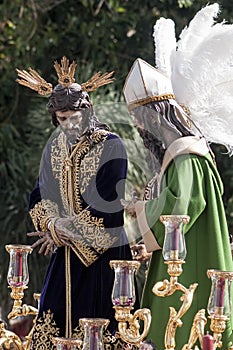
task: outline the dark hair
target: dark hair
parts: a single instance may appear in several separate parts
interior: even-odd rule
[[[58,126],[58,123],[55,112],[60,111],[64,112],[70,110],[89,109],[91,114],[93,112],[92,105],[88,93],[83,91],[82,90],[80,85],[76,83],[72,83],[68,88],[60,84],[56,85],[48,101],[47,108],[52,117],[52,123],[56,126]]]
[[[59,125],[56,115],[55,111],[60,111],[64,112],[70,110],[79,110],[81,109],[85,111],[85,125],[82,127],[85,129],[87,128],[89,133],[93,131],[95,128],[99,128],[107,130],[111,130],[108,125],[100,122],[94,112],[92,103],[87,92],[83,91],[80,85],[76,83],[72,83],[68,88],[60,84],[56,85],[50,97],[47,105],[47,109],[51,115],[52,122],[55,127]]]
[[[149,166],[152,171],[159,171],[159,168],[162,163],[166,147],[164,143],[161,139],[161,135],[159,130],[161,126],[169,130],[176,132],[179,137],[188,136],[194,135],[193,134],[190,129],[181,123],[179,119],[177,111],[175,106],[171,105],[168,100],[162,100],[164,101],[152,102],[145,106],[141,106],[134,109],[133,114],[138,122],[143,124],[144,128],[136,127],[139,133],[143,140],[145,147],[150,151],[148,154],[148,160]]]

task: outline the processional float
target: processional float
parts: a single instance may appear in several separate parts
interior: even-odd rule
[[[162,297],[166,297],[178,291],[183,293],[180,299],[182,303],[179,311],[171,306],[169,318],[164,337],[164,350],[176,350],[176,344],[175,340],[177,327],[182,327],[182,317],[189,309],[192,303],[194,294],[198,284],[193,282],[188,288],[179,283],[178,279],[182,272],[182,266],[185,262],[186,250],[184,235],[184,225],[189,222],[189,215],[164,215],[159,218],[165,227],[165,238],[162,252],[170,280],[165,279],[156,283],[152,290],[155,295]],[[115,276],[112,294],[112,301],[116,319],[118,323],[118,331],[116,335],[128,344],[138,348],[149,332],[151,321],[151,313],[149,309],[145,308],[133,311],[135,300],[135,276],[141,264],[134,260],[112,260],[109,265],[115,271]],[[198,310],[193,321],[188,342],[180,350],[199,350],[215,350],[222,347],[222,334],[226,327],[226,322],[229,318],[231,313],[231,301],[230,288],[233,277],[233,272],[229,271],[210,270],[206,272],[212,283],[207,310],[210,320],[210,332],[205,332],[205,326],[207,322],[204,309]],[[38,308],[21,303],[29,282],[28,261],[28,254],[31,254],[33,249],[28,245],[18,245],[10,244],[5,247],[10,256],[9,268],[7,278],[11,291],[10,295],[13,300],[13,307],[8,315],[8,319],[13,319],[20,316],[35,315],[34,324],[38,313],[40,294],[34,293],[34,298],[38,304]],[[105,350],[103,332],[108,326],[109,320],[100,318],[83,318],[78,321],[84,332],[84,339],[54,337],[53,342],[59,350],[73,350],[77,349],[88,350]],[[0,348],[4,349],[29,350],[34,325],[24,341],[12,331],[7,330],[3,322],[0,325]],[[232,346],[229,350],[233,350]]]

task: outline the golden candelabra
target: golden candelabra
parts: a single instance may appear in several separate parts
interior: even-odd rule
[[[25,245],[16,245],[12,244],[5,247],[7,251],[10,255],[10,260],[7,278],[9,286],[8,286],[11,290],[10,297],[14,300],[12,309],[8,315],[8,319],[14,319],[18,317],[23,316],[33,315],[37,316],[38,312],[38,309],[30,305],[24,304],[22,306],[22,300],[24,296],[24,290],[27,289],[27,285],[29,281],[29,275],[28,268],[27,257],[33,250],[31,246]],[[29,334],[25,338],[26,340],[24,341],[17,335],[15,333],[5,329],[5,325],[3,322],[0,324],[1,338],[1,347],[4,349],[11,349],[28,350],[30,345],[33,326]],[[39,301],[40,294],[34,292],[34,300]]]
[[[115,277],[112,296],[113,306],[115,310],[115,317],[118,322],[118,336],[124,341],[138,346],[148,333],[149,328],[151,321],[151,314],[149,309],[142,309],[136,310],[134,314],[131,314],[135,300],[134,273],[138,271],[140,263],[135,261],[115,260],[110,262],[110,266],[115,269]],[[35,323],[38,312],[40,294],[34,293],[34,298],[38,303],[38,308],[22,303],[25,290],[29,281],[29,277],[27,257],[33,250],[31,246],[25,245],[10,244],[5,247],[7,251],[10,255],[10,259],[7,278],[11,291],[10,295],[14,302],[11,310],[8,315],[8,319],[14,319],[21,316],[35,315],[33,326],[24,341],[15,333],[6,329],[3,321],[0,325],[1,339],[2,350],[3,349],[29,350]],[[83,342],[78,339],[58,337],[53,337],[53,342],[58,349],[72,350],[80,347],[84,350],[89,350],[89,343],[92,342],[92,349],[104,349],[104,344],[102,338],[103,327],[107,327],[109,320],[95,318],[91,319],[80,319],[80,325],[85,329]],[[95,339],[91,335],[92,329],[98,329],[98,338],[95,332]],[[144,321],[144,328],[140,335],[140,328],[139,321]],[[98,340],[94,346],[93,339]]]
[[[181,297],[182,304],[178,312],[174,307],[170,307],[170,314],[164,337],[164,350],[175,350],[176,344],[175,339],[177,328],[182,326],[181,318],[189,309],[192,303],[194,294],[198,284],[194,283],[187,288],[177,280],[182,273],[182,266],[185,262],[186,250],[183,228],[189,221],[189,217],[185,215],[165,215],[160,218],[165,227],[165,235],[163,249],[163,255],[170,280],[165,279],[156,283],[152,290],[155,295],[162,297],[167,297],[178,291],[183,293]],[[118,331],[116,335],[129,344],[139,347],[148,334],[151,322],[151,312],[148,308],[139,309],[132,313],[136,298],[134,280],[140,265],[139,261],[129,260],[111,260],[110,267],[114,269],[115,276],[112,294],[113,307],[115,311],[115,318],[118,323]],[[192,350],[193,345],[198,350],[196,343],[199,340],[201,350],[215,350],[222,347],[222,334],[225,330],[227,321],[231,313],[230,284],[233,279],[233,272],[213,270],[208,270],[207,275],[213,281],[207,309],[210,320],[210,329],[213,335],[205,334],[205,326],[207,322],[204,309],[199,310],[194,317],[188,341],[180,350]],[[31,246],[21,245],[7,245],[6,249],[10,255],[10,260],[7,279],[11,291],[10,295],[14,302],[8,318],[13,319],[19,316],[35,315],[33,326],[23,342],[15,333],[5,329],[5,324],[0,322],[0,349],[29,350],[38,309],[30,305],[22,304],[22,300],[29,280],[27,257],[32,251]],[[108,319],[88,318],[80,319],[80,326],[84,328],[84,339],[54,337],[53,342],[59,350],[74,350],[78,348],[85,350],[104,350],[103,330],[109,323]],[[39,302],[40,294],[34,292],[34,299]],[[210,347],[205,346],[208,337]]]
[[[115,311],[115,318],[118,322],[118,333],[121,338],[127,343],[132,344],[139,346],[146,336],[147,336],[151,322],[151,313],[149,309],[145,308],[136,310],[133,315],[131,313],[135,300],[134,273],[138,271],[140,263],[136,261],[116,260],[110,261],[110,265],[115,271],[115,278],[112,295],[112,299]],[[139,322],[140,320],[144,322],[144,327],[142,332],[140,335],[140,326]]]
[[[183,230],[183,224],[189,223],[189,216],[165,215],[160,217],[161,222],[165,225],[165,236],[163,250],[163,254],[165,262],[168,266],[168,272],[170,280],[159,281],[154,286],[152,290],[155,295],[162,297],[170,296],[178,290],[184,293],[181,298],[182,304],[177,312],[174,307],[170,307],[170,316],[167,325],[164,338],[164,345],[166,350],[175,350],[176,343],[175,338],[177,327],[182,326],[181,318],[188,310],[192,304],[194,293],[198,285],[197,283],[191,284],[188,289],[177,281],[182,272],[182,265],[184,262],[186,251]],[[212,279],[212,287],[208,305],[208,311],[211,321],[210,328],[213,333],[211,349],[221,348],[222,344],[221,339],[226,326],[226,322],[229,318],[230,310],[230,296],[228,294],[229,288],[229,284],[233,279],[233,272],[220,271],[216,270],[207,270],[208,277]],[[199,340],[201,349],[204,349],[205,326],[207,322],[205,315],[205,310],[201,309],[195,315],[191,329],[188,343],[183,346],[182,350],[191,350],[195,343]],[[195,349],[199,349],[196,344]]]

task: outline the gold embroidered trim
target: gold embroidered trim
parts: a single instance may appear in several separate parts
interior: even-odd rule
[[[85,160],[87,154],[89,156],[90,151],[92,151],[91,145],[90,145],[88,141],[88,144],[84,144],[79,150],[78,148],[76,153],[74,153],[74,158],[75,158],[73,170],[74,198],[74,207],[75,213],[80,213],[83,209],[81,195],[81,191],[80,187],[81,183],[80,174],[81,174],[83,179],[87,175],[86,173],[82,174],[81,169],[81,165]],[[95,133],[91,136],[93,143],[94,141],[94,146],[92,146],[93,147],[101,142],[104,142],[99,147],[96,153],[96,148],[94,149],[93,150],[95,162],[96,170],[100,159],[98,161],[97,157],[101,158],[101,152],[103,149],[103,144],[106,139],[107,139],[108,133],[108,132],[104,130],[100,130]],[[82,184],[82,193],[85,189],[85,188]],[[85,182],[87,187],[89,183],[90,182]],[[90,176],[89,181],[90,181],[91,177]],[[93,175],[95,175],[94,172]]]
[[[78,257],[83,264],[87,267],[89,266],[98,259],[99,255],[93,250],[92,251],[91,247],[86,244],[83,240],[79,240],[77,241],[73,241],[71,244],[71,248],[73,251]]]
[[[29,213],[31,217],[36,230],[39,231],[44,231],[44,232],[48,231],[48,222],[51,218],[56,217],[60,216],[59,215],[58,205],[55,203],[49,200],[42,199],[42,200],[35,205],[33,209],[31,209]]]
[[[142,106],[155,101],[159,101],[169,99],[175,99],[175,95],[171,94],[163,94],[165,95],[154,96],[145,98],[134,102],[129,104],[128,107],[128,108],[130,111],[137,107]]]
[[[80,170],[81,162],[85,159],[86,155],[90,152],[93,146],[91,146],[88,140],[84,140],[81,144],[77,144],[77,145],[74,149],[70,158],[72,161],[73,166],[67,171],[66,167],[63,165],[62,174],[62,189],[61,193],[63,202],[66,203],[67,208],[69,213],[72,207],[75,213],[79,213],[83,210],[81,193],[80,192]],[[108,132],[104,130],[100,130],[92,135],[92,139],[95,145],[96,144],[102,141],[103,143],[107,138]],[[72,173],[71,179],[69,179],[69,174],[70,170]],[[69,201],[73,198],[73,204]],[[72,193],[69,191],[72,187]],[[100,151],[98,156],[101,156]],[[88,186],[88,183],[85,184]],[[84,187],[81,189],[84,190]]]
[[[82,177],[85,178],[86,176],[85,183],[80,180],[80,169],[82,173],[81,165],[85,168],[89,160],[89,154],[92,150],[92,148],[88,140],[85,140],[80,143],[78,143],[72,152],[72,155],[69,155],[66,146],[65,135],[61,133],[52,141],[51,150],[51,165],[54,176],[59,182],[59,185],[62,201],[66,214],[70,214],[70,208],[72,207],[77,214],[83,210],[80,193],[82,193],[88,185],[91,178],[94,174],[94,171],[88,174],[87,173]],[[98,146],[97,151],[95,145],[106,140],[108,135],[108,132],[104,130],[99,130],[91,136],[95,149],[94,151],[93,149],[96,170],[101,155],[101,151],[103,148],[103,144]],[[72,173],[72,180],[68,179],[70,170]],[[71,187],[69,182],[72,182],[72,195],[71,192]],[[74,194],[72,202],[70,200]],[[69,170],[67,165],[69,165]]]
[[[82,176],[80,178],[79,189],[80,187],[80,193],[83,194],[88,186],[92,178],[96,175],[100,160],[104,145],[103,143],[98,143],[100,144],[94,145],[94,146],[87,155],[83,158],[81,162],[79,171]],[[75,168],[73,176],[76,177],[76,171],[79,170]]]
[[[90,183],[91,179],[96,175],[104,146],[104,142],[107,138],[109,133],[104,130],[99,130],[92,135],[93,146],[87,138],[83,140],[75,146],[70,155],[67,153],[65,138],[63,134],[59,135],[57,139],[54,139],[51,149],[51,165],[55,176],[59,181],[60,192],[66,215],[77,215],[77,218],[74,222],[74,233],[82,234],[82,238],[71,242],[71,248],[83,263],[86,267],[91,264],[117,240],[117,237],[112,237],[105,229],[103,222],[103,218],[92,217],[89,210],[83,210],[82,199],[81,195],[86,189]]]
[[[31,344],[30,345],[30,349],[33,350],[37,350],[46,349],[55,350],[56,346],[53,344],[52,339],[55,336],[59,336],[59,329],[57,326],[52,314],[50,310],[46,311],[48,312],[43,312],[43,316],[37,318],[36,323],[34,327]]]
[[[54,177],[58,180],[60,181],[62,176],[62,170],[67,153],[65,141],[65,137],[64,133],[60,132],[58,136],[52,141],[51,146],[51,165]]]
[[[110,234],[106,232],[103,222],[103,218],[93,217],[88,209],[84,209],[74,220],[74,225],[78,232],[81,232],[83,239],[93,247],[96,251],[101,253],[110,247],[117,239],[118,237],[112,238]]]
[[[85,266],[90,266],[93,262],[97,260],[100,254],[102,254],[111,246],[117,241],[117,237],[112,237],[106,230],[103,223],[103,218],[92,217],[88,209],[85,209],[75,218],[73,224],[75,228],[75,232],[82,235],[82,239],[78,239],[77,241],[72,241],[71,245],[73,250]]]

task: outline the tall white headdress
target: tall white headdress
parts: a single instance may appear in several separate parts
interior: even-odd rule
[[[233,153],[233,25],[225,22],[219,23],[215,23],[215,19],[219,13],[219,5],[216,2],[203,8],[197,13],[187,27],[182,30],[178,42],[176,43],[174,27],[174,23],[171,19],[159,18],[154,27],[155,55],[156,67],[170,77],[175,96],[178,103],[187,107],[190,113],[191,118],[200,129],[208,141],[225,145],[230,152]]]

